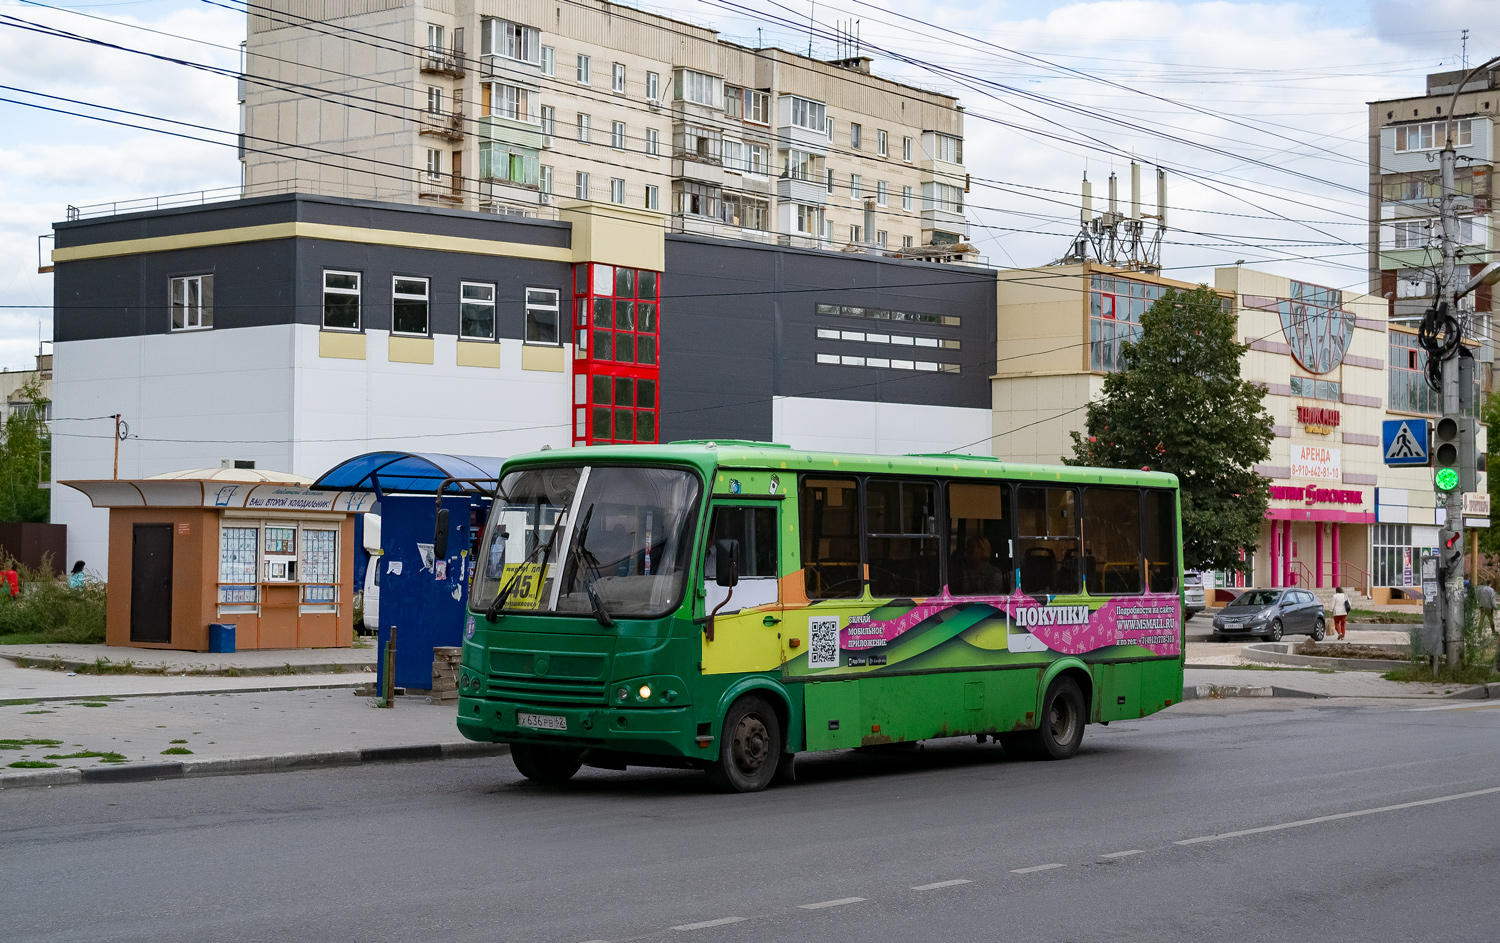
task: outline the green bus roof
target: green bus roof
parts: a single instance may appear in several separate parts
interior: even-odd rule
[[[743,440],[689,440],[658,444],[587,446],[520,454],[507,459],[506,466],[544,464],[585,464],[591,462],[643,464],[664,462],[694,466],[707,475],[715,468],[732,468],[914,475],[949,475],[961,477],[1114,484],[1176,488],[1178,480],[1174,474],[1136,470],[1003,462],[991,456],[948,454],[883,455],[802,450],[784,444]]]

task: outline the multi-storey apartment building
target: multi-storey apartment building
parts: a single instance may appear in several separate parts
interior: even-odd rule
[[[313,0],[269,0],[251,8],[242,87],[245,195],[288,190],[469,208],[550,218],[558,196],[661,212],[671,230],[823,248],[941,246],[966,242],[963,113],[956,99],[874,76],[867,56],[825,62],[774,48],[751,48],[722,40],[714,30],[598,0]]]
[[[1479,72],[1459,91],[1456,84],[1464,78],[1464,70],[1427,75],[1425,95],[1369,103],[1369,269],[1371,293],[1388,301],[1392,323],[1414,325],[1435,299],[1436,274],[1441,266],[1439,211],[1442,193],[1438,155],[1448,140],[1450,125],[1458,159],[1456,180],[1461,272],[1488,262],[1497,244],[1489,222],[1495,148],[1494,121],[1500,109],[1500,73],[1499,69]],[[1464,309],[1477,311],[1481,317],[1470,328],[1478,339],[1490,335],[1490,290],[1484,287],[1463,302]],[[1483,344],[1481,360],[1491,361],[1490,343]]]

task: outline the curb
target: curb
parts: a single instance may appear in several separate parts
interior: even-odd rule
[[[280,772],[382,763],[460,759],[506,755],[510,752],[508,744],[460,741],[454,742],[259,756],[233,757],[161,763],[139,763],[87,768],[48,769],[0,775],[0,790],[97,783],[124,783]]]
[[[297,685],[273,685],[249,687],[175,691],[162,691],[115,693],[92,693],[68,695],[44,695],[33,697],[10,698],[0,699],[0,706],[21,706],[38,703],[74,702],[108,698],[115,699],[201,695],[220,695],[293,691],[336,690],[352,689],[369,682],[365,681],[351,681],[347,683],[328,683]]]
[[[1302,655],[1290,651],[1291,646],[1284,642],[1250,644],[1242,649],[1241,654],[1247,661],[1265,664],[1357,671],[1389,671],[1408,663],[1399,659],[1368,659]]]
[[[1242,697],[1275,697],[1278,689],[1271,686],[1236,685],[1198,684],[1185,686],[1183,690],[1182,700]]]
[[[1448,699],[1500,699],[1500,683],[1493,682],[1469,687],[1445,696]]]

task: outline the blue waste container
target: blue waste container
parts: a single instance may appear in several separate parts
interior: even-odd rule
[[[235,624],[210,624],[208,628],[209,632],[209,653],[232,653],[236,652],[235,643]]]

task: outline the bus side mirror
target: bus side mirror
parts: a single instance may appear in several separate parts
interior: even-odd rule
[[[449,532],[449,509],[444,508],[437,510],[433,546],[435,560],[445,559]]]
[[[717,539],[715,546],[715,581],[717,585],[725,587],[732,587],[738,584],[738,558],[740,547],[738,539]]]

